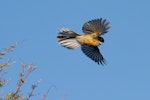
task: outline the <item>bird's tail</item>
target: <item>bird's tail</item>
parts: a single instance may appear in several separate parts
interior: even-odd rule
[[[57,36],[58,40],[58,43],[63,46],[69,49],[74,49],[80,46],[80,45],[76,39],[77,38],[75,37],[80,35],[76,33],[67,28],[63,28],[58,32],[59,36]]]

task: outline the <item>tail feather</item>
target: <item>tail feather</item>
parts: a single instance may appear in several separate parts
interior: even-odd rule
[[[58,34],[62,34],[60,35],[65,36],[74,37],[78,36],[80,35],[71,30],[67,28],[63,28],[59,30]]]
[[[58,43],[63,46],[69,49],[74,49],[78,47],[79,46],[81,45],[77,42],[76,37],[77,36],[78,36],[80,35],[76,33],[67,28],[63,28],[58,32],[59,36],[57,36],[58,40]]]

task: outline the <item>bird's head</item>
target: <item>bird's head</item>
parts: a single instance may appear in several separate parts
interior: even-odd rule
[[[104,39],[102,37],[98,37],[98,38],[100,45],[103,43],[104,43]]]

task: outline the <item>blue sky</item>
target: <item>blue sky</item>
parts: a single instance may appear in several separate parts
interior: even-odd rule
[[[5,87],[0,90],[5,94],[16,89],[16,83],[15,83],[19,76],[19,72],[21,71],[21,59],[28,64],[31,62],[39,67],[29,78],[27,82],[23,87],[21,92],[27,95],[27,92],[30,91],[30,86],[41,78],[42,81],[35,91],[35,95],[31,100],[40,100],[43,94],[47,91],[50,86],[55,85],[57,89],[52,89],[49,94],[47,100],[60,100],[60,98],[64,98],[64,100],[150,100],[150,60],[150,45],[149,47],[150,39],[150,32],[149,28],[150,24],[150,18],[149,7],[150,1],[148,0],[116,0],[112,1],[108,0],[45,0],[2,0],[0,3],[0,48],[4,48],[17,41],[24,41],[12,52],[5,56],[1,62],[9,58],[13,61],[16,61],[16,64],[9,68],[7,76],[10,80],[10,84],[6,85],[12,88]],[[107,61],[107,65],[103,66],[100,66],[85,56],[79,48],[75,50],[69,50],[58,45],[56,37],[59,29],[63,27],[66,27],[71,29],[78,33],[82,33],[82,25],[86,22],[92,19],[101,18],[101,17],[107,19],[110,23],[111,28],[108,33],[103,36],[105,43],[99,47],[103,55]]]

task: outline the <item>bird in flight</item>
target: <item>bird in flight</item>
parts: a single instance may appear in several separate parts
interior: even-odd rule
[[[58,42],[60,45],[69,49],[74,49],[80,46],[81,46],[81,49],[86,56],[90,58],[94,61],[98,63],[99,64],[104,65],[106,62],[99,49],[98,50],[98,46],[102,44],[103,42],[104,44],[104,39],[100,36],[103,35],[108,32],[109,27],[110,29],[109,22],[105,20],[107,19],[105,19],[99,18],[101,19],[97,19],[91,20],[87,22],[83,25],[82,30],[84,34],[83,35],[79,35],[79,34],[67,28],[63,28],[59,30],[57,38],[58,38]]]

